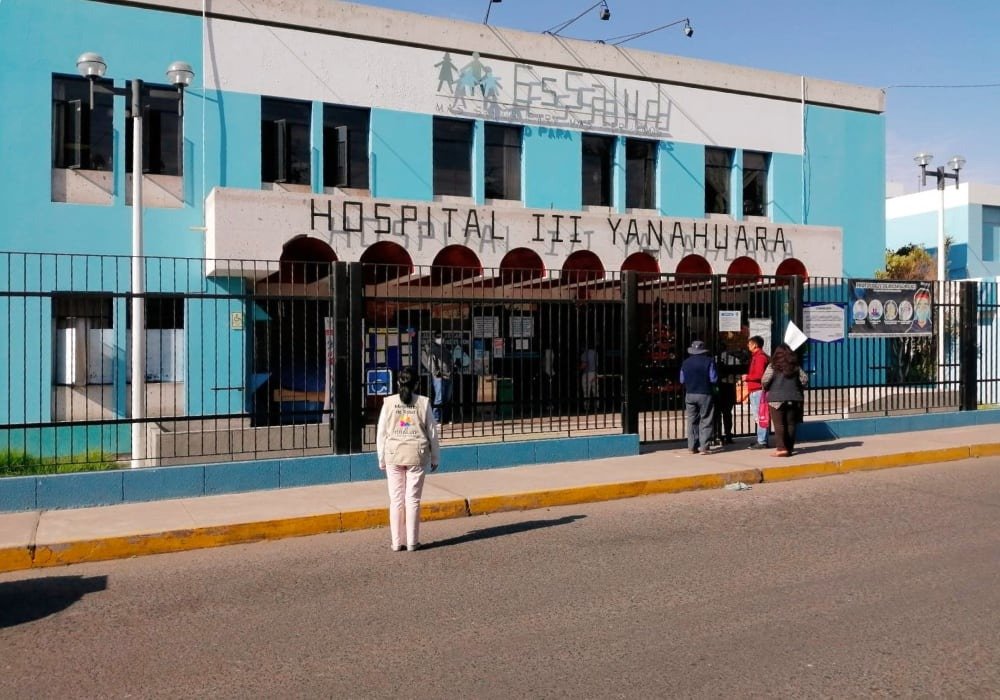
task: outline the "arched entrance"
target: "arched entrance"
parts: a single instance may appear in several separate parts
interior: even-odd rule
[[[755,259],[745,256],[741,256],[732,261],[727,270],[726,276],[728,284],[739,284],[754,283],[760,280],[762,276],[760,267]]]
[[[563,265],[561,273],[561,280],[568,284],[587,282],[605,278],[605,269],[599,257],[591,251],[585,250],[579,250],[568,256]]]
[[[804,281],[808,281],[809,276],[805,265],[799,260],[795,258],[787,258],[779,264],[775,274],[779,277],[801,277]]]
[[[503,284],[518,283],[544,277],[546,272],[544,263],[539,255],[531,249],[522,247],[511,250],[505,255],[500,264],[500,277]]]
[[[413,273],[413,262],[408,252],[400,245],[391,241],[379,241],[368,247],[361,255],[359,261],[362,265],[363,279],[365,285],[382,284]]]
[[[431,270],[431,284],[435,286],[452,283],[481,275],[483,270],[482,265],[478,257],[472,250],[465,246],[456,244],[447,246],[437,253],[432,263]]]
[[[694,254],[690,254],[681,259],[678,263],[676,270],[676,275],[697,276],[710,276],[713,272],[711,265],[707,259],[700,255]]]

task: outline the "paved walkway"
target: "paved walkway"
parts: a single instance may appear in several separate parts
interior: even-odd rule
[[[879,435],[804,444],[793,458],[775,458],[770,450],[748,450],[746,439],[710,456],[693,455],[685,449],[651,449],[638,456],[535,466],[428,475],[421,509],[425,521],[700,489],[718,488],[737,482],[751,484],[994,455],[1000,455],[1000,436],[995,425]],[[287,537],[380,527],[387,525],[387,493],[383,481],[373,481],[69,510],[36,511],[0,515],[0,572],[185,550]],[[433,527],[424,530],[425,538],[433,538]]]

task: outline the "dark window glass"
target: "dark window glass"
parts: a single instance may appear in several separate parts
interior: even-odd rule
[[[469,121],[441,118],[435,117],[433,121],[433,149],[434,195],[448,195],[471,196],[471,169],[473,124]]]
[[[184,297],[172,296],[154,296],[147,297],[145,305],[145,323],[147,329],[184,329]]]
[[[143,111],[143,169],[145,173],[177,176],[182,174],[182,152],[183,136],[178,104],[179,92],[173,87],[143,84],[141,100]],[[132,146],[133,120],[129,117],[126,121],[125,169],[127,173],[132,173]],[[131,85],[126,82],[126,92],[130,95]]]
[[[311,181],[310,155],[311,145],[311,104],[307,102],[265,97],[261,100],[262,116],[261,125],[262,165],[262,182],[309,185]]]
[[[755,216],[767,216],[767,185],[769,158],[768,154],[759,152],[745,151],[743,155],[743,199],[744,215]]]
[[[584,205],[605,206],[612,206],[613,158],[615,142],[615,137],[584,134],[582,138],[582,201]]]
[[[107,80],[96,80],[94,87],[94,103],[91,109],[89,81],[80,77],[55,75],[53,79],[52,92],[52,128],[53,168],[74,168],[98,170],[113,170],[113,96],[111,92],[112,82]]]
[[[731,214],[730,208],[731,192],[731,178],[733,158],[733,150],[707,147],[705,151],[705,209],[707,214]]]
[[[340,187],[369,189],[369,138],[370,110],[366,108],[345,107],[332,105],[324,105],[324,187]]]
[[[655,207],[655,177],[657,142],[634,139],[626,139],[626,208],[634,208],[651,209]]]
[[[492,199],[520,200],[521,196],[521,162],[522,130],[521,126],[506,126],[491,124],[485,124],[485,198]]]
[[[1000,207],[983,205],[982,210],[982,234],[983,238],[982,243],[982,260],[986,262],[995,262],[997,259],[998,247],[1000,247]]]

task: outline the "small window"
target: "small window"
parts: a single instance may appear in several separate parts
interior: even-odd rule
[[[310,153],[311,147],[311,104],[307,102],[264,97],[261,102],[262,113],[261,128],[262,160],[261,181],[269,183],[308,185],[311,181]]]
[[[324,187],[335,187],[365,189],[369,189],[369,138],[370,110],[365,108],[346,107],[331,105],[324,105]]]
[[[433,149],[434,195],[444,195],[471,196],[471,173],[473,125],[471,121],[434,117],[433,122]]]
[[[745,151],[743,155],[743,201],[744,215],[762,217],[767,215],[767,186],[769,159],[769,154],[759,152]]]
[[[91,109],[89,80],[79,77],[54,75],[52,89],[52,167],[59,168],[113,170],[113,107],[112,82],[108,80],[96,80],[94,86],[94,101]]]
[[[521,200],[521,168],[522,128],[518,126],[508,126],[492,124],[485,124],[485,198],[492,199]]]
[[[650,209],[655,208],[655,179],[657,142],[635,139],[626,139],[626,208]]]
[[[182,121],[179,111],[179,92],[172,87],[143,84],[141,97],[143,112],[143,168],[145,173],[178,176],[182,174],[183,166],[183,140]],[[132,173],[132,144],[133,122],[129,117],[126,121],[126,173]],[[130,94],[131,87],[127,82],[126,93]]]
[[[61,385],[112,384],[116,354],[112,312],[112,297],[103,295],[80,295],[58,294],[52,298],[52,310],[55,327],[54,382]]]
[[[993,262],[997,261],[998,249],[1000,246],[1000,206],[982,206],[982,260],[985,262]]]
[[[615,137],[585,134],[582,137],[582,204],[593,206],[612,206],[613,158],[615,146]]]
[[[146,298],[145,308],[146,338],[146,380],[162,382],[183,382],[185,369],[184,312],[184,298],[177,296],[162,296],[154,295]]]
[[[733,159],[733,150],[708,147],[705,151],[705,210],[707,214],[731,214],[730,206],[731,198],[731,178]]]

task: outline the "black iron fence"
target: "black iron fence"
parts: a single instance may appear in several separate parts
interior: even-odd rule
[[[751,434],[754,425],[745,405],[732,403],[736,378],[747,370],[746,338],[761,334],[767,346],[779,343],[790,321],[804,328],[815,305],[849,306],[847,280],[788,277],[695,276],[628,273],[394,266],[351,263],[144,258],[144,317],[144,410],[138,418],[130,406],[131,299],[129,257],[20,254],[0,256],[0,318],[9,330],[0,348],[5,367],[0,383],[0,470],[5,474],[115,467],[132,457],[144,466],[373,450],[377,412],[404,367],[419,375],[421,392],[432,398],[446,444],[631,432],[648,442],[685,437],[679,367],[692,340],[704,340],[717,358],[721,379],[718,399],[732,418],[734,435]],[[846,338],[808,344],[802,358],[813,379],[806,410],[809,417],[843,417],[960,409],[999,403],[997,297],[994,283],[938,283],[934,337],[916,339]],[[142,454],[133,455],[133,431],[143,431]]]

